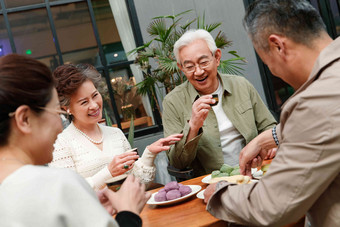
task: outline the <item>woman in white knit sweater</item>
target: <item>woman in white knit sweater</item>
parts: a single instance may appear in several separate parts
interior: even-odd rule
[[[57,89],[61,107],[67,111],[72,121],[70,125],[60,134],[54,146],[53,159],[49,166],[53,167],[73,169],[86,179],[95,190],[105,187],[105,181],[113,177],[116,177],[129,171],[144,183],[150,183],[154,178],[156,168],[154,164],[154,160],[157,154],[162,151],[168,150],[170,145],[180,140],[183,134],[177,134],[161,139],[146,147],[142,157],[140,159],[136,151],[128,151],[131,149],[130,145],[122,131],[118,128],[103,126],[97,123],[102,117],[102,98],[97,89],[101,76],[93,66],[85,64],[78,65],[61,65],[52,73],[57,82]]]

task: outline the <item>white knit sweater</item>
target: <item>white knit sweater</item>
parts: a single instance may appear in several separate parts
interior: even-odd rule
[[[97,196],[85,181],[80,176],[69,170],[63,170],[39,166],[25,165],[14,172],[5,178],[0,185],[0,227],[7,227],[32,226],[37,227],[94,227],[119,227],[118,223],[111,217],[98,200]]]
[[[114,156],[121,154],[131,149],[130,145],[122,131],[118,128],[110,127],[99,125],[100,128],[103,134],[103,150],[101,150],[87,139],[77,130],[72,122],[58,137],[54,145],[53,160],[49,165],[50,167],[65,168],[71,169],[77,172],[87,180],[92,187],[96,190],[100,189],[106,186],[105,181],[113,177],[106,166],[112,161]],[[150,182],[154,179],[156,167],[155,168],[154,161],[156,154],[151,153],[146,147],[141,158],[136,161],[131,172],[135,176],[139,178],[144,183]]]

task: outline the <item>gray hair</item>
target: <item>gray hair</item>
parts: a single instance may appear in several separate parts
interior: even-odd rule
[[[182,35],[176,42],[174,45],[174,54],[176,59],[179,64],[180,62],[179,57],[179,53],[180,49],[188,45],[197,40],[202,40],[206,41],[207,44],[213,55],[217,49],[217,47],[215,41],[209,32],[205,30],[201,29],[191,29],[193,30],[189,30]]]
[[[271,33],[285,36],[293,40],[294,42],[302,44],[306,46],[311,46],[314,40],[326,31],[325,26],[317,10],[306,0],[257,0],[248,7],[243,22],[245,28],[255,45],[267,51],[269,50],[267,39]]]

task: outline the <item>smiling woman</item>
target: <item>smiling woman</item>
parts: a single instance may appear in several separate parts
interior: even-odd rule
[[[53,74],[57,82],[57,89],[61,106],[71,117],[72,122],[59,136],[54,146],[53,161],[49,165],[55,167],[72,169],[84,177],[95,190],[101,189],[106,186],[105,182],[113,177],[119,176],[129,171],[143,182],[148,183],[154,179],[155,171],[154,159],[159,152],[169,149],[168,145],[180,140],[182,135],[178,134],[157,141],[146,148],[140,160],[136,151],[130,151],[131,147],[124,134],[119,128],[109,127],[98,124],[102,117],[103,100],[101,95],[97,89],[101,76],[93,66],[84,64],[79,65],[66,65],[60,66],[55,70]]]

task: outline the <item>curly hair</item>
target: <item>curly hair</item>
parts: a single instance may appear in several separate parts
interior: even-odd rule
[[[92,81],[95,87],[98,88],[101,80],[101,74],[97,71],[95,67],[89,64],[80,64],[76,65],[70,64],[65,64],[67,65],[62,65],[58,67],[54,70],[53,75],[56,81],[56,87],[61,107],[62,106],[69,106],[71,97],[84,82],[88,80]]]

